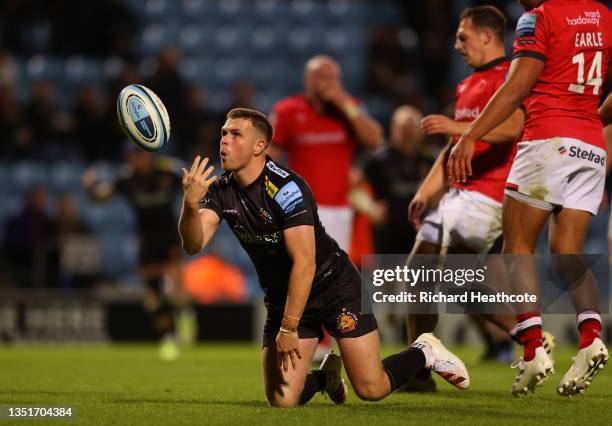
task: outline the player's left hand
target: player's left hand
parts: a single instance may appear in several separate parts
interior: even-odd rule
[[[440,134],[450,136],[452,136],[460,134],[458,125],[455,121],[446,116],[438,114],[433,114],[427,116],[421,120],[421,126],[424,133],[428,135],[435,135]]]
[[[447,168],[450,179],[459,182],[465,182],[472,173],[471,161],[475,150],[475,141],[469,138],[466,138],[462,136],[458,143],[454,145],[450,153]]]
[[[279,365],[286,373],[289,370],[290,362],[293,370],[297,370],[298,359],[302,359],[299,347],[299,338],[297,332],[289,333],[279,331],[276,339],[277,351],[277,357]]]

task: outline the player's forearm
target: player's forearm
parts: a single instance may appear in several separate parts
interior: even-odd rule
[[[193,205],[183,201],[179,222],[179,232],[183,248],[188,254],[193,255],[199,253],[203,247],[204,235],[201,222],[199,215],[199,205]]]
[[[383,134],[382,128],[379,123],[360,110],[358,106],[352,103],[347,103],[344,105],[343,110],[351,125],[353,131],[358,142],[364,146],[371,149],[376,149],[382,144]]]
[[[444,167],[444,161],[450,146],[450,143],[441,151],[432,167],[419,188],[418,193],[428,199],[432,198],[446,187],[446,183]]]
[[[496,127],[488,133],[483,136],[480,140],[495,144],[500,144],[511,143],[517,140],[521,133],[523,124],[523,114],[520,110],[516,110],[510,117],[500,125]],[[465,132],[470,123],[468,122],[457,122],[457,128],[459,136]]]
[[[486,140],[485,137],[487,135],[507,120],[518,107],[526,96],[525,90],[514,88],[508,81],[503,85],[490,100],[485,108],[478,118],[469,124],[463,134],[464,137],[475,140]]]
[[[607,97],[602,105],[599,109],[599,112],[603,126],[605,127],[612,124],[612,92]]]
[[[311,259],[303,259],[294,261],[289,278],[287,298],[284,313],[285,316],[289,316],[295,318],[301,318],[310,294],[315,273],[316,267],[316,262],[314,258]]]

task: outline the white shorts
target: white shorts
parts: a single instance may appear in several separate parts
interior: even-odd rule
[[[603,195],[605,180],[605,168],[606,154],[605,150],[572,138],[559,138],[522,142],[517,145],[517,152],[506,185],[506,194],[512,196],[513,190],[534,200],[534,203],[528,203],[540,208],[551,210],[556,207],[563,207],[586,211],[596,215]]]
[[[439,211],[437,208],[433,210],[430,210],[424,217],[421,223],[421,226],[415,240],[422,241],[441,246],[442,244],[442,219]]]
[[[318,210],[319,218],[327,233],[329,235],[336,241],[341,249],[348,253],[350,248],[352,234],[353,218],[353,211],[351,207],[345,207],[323,206],[319,205]]]
[[[453,188],[442,197],[439,207],[442,220],[442,246],[461,246],[469,248],[479,253],[487,253],[502,233],[502,225],[501,220],[502,204],[476,191],[462,190]]]

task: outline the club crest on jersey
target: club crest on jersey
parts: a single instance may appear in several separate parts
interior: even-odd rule
[[[268,168],[270,170],[283,178],[285,178],[290,175],[285,171],[280,168],[275,164],[271,161],[268,161],[266,165]]]
[[[340,333],[347,333],[353,330],[357,327],[358,323],[358,317],[353,313],[344,309],[343,308],[343,312],[337,317],[337,327]]]
[[[524,37],[533,36],[535,35],[535,31],[537,19],[537,15],[530,13],[526,13],[522,15],[517,24],[516,31],[516,38]]]
[[[303,195],[301,191],[297,185],[294,181],[290,181],[279,190],[274,198],[275,201],[279,204],[282,209],[284,213],[290,213],[303,202]]]
[[[265,176],[264,181],[264,185],[267,193],[270,198],[274,198],[278,191],[278,187],[271,182],[267,176]]]

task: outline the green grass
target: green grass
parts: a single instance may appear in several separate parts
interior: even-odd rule
[[[503,365],[478,363],[479,350],[460,349],[456,352],[465,359],[472,376],[472,385],[469,391],[459,391],[438,380],[439,393],[425,395],[395,394],[378,403],[363,403],[352,392],[346,405],[336,406],[318,394],[307,406],[289,410],[268,409],[264,401],[259,348],[253,345],[207,344],[185,351],[179,360],[169,363],[160,361],[153,345],[77,346],[40,346],[0,347],[0,404],[18,405],[73,405],[77,416],[72,422],[65,420],[18,420],[11,423],[19,424],[139,425],[226,424],[275,424],[287,426],[328,424],[333,425],[426,424],[538,424],[611,424],[612,390],[612,376],[608,366],[585,395],[571,399],[564,399],[556,395],[555,386],[570,362],[571,350],[557,352],[557,375],[535,394],[520,400],[513,399],[508,391],[516,372]],[[0,425],[11,424],[10,420],[0,420]]]

